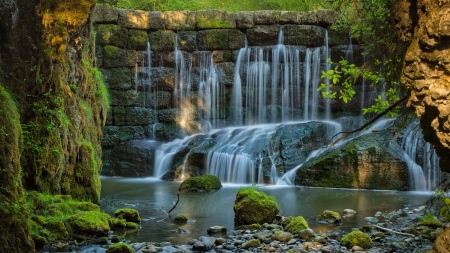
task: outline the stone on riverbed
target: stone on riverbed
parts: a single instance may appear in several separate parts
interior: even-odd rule
[[[188,220],[186,216],[182,214],[178,214],[174,219],[174,222],[179,223],[187,223]]]
[[[202,176],[197,176],[191,177],[185,180],[180,186],[179,190],[183,192],[185,191],[190,192],[211,192],[219,190],[222,186],[219,178],[215,176],[211,175],[200,175]]]
[[[298,233],[299,238],[304,240],[308,240],[311,239],[311,238],[316,236],[316,234],[312,229],[308,228],[309,229],[300,230]]]
[[[130,208],[123,208],[121,209],[117,209],[115,212],[115,217],[124,219],[128,222],[140,223],[141,221],[141,219],[138,211]]]
[[[227,228],[224,226],[214,226],[209,228],[208,227],[207,232],[208,234],[212,234],[225,233],[227,232]]]
[[[336,212],[328,210],[326,210],[317,216],[316,221],[317,223],[324,224],[340,225],[342,222],[341,216]]]
[[[277,203],[276,199],[253,187],[243,187],[237,191],[235,203],[233,208],[235,215],[234,221],[236,226],[241,225],[253,224],[255,223],[260,224],[272,222],[276,216],[280,209]]]

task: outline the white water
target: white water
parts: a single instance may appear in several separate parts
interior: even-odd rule
[[[303,162],[288,171],[278,171],[270,141],[271,137],[282,122],[288,122],[296,119],[311,120],[328,120],[332,118],[329,100],[322,100],[320,94],[317,90],[320,82],[330,80],[320,80],[320,71],[327,71],[331,66],[324,62],[330,54],[328,46],[328,37],[326,32],[323,47],[309,48],[283,45],[283,31],[281,30],[277,45],[269,47],[248,47],[246,42],[244,48],[240,49],[236,60],[231,98],[231,119],[237,127],[217,130],[215,122],[224,114],[219,109],[220,100],[224,97],[225,91],[218,82],[217,72],[210,52],[197,52],[200,64],[196,67],[200,74],[200,81],[197,89],[192,82],[191,75],[193,68],[192,55],[181,51],[176,46],[175,55],[176,66],[175,73],[175,103],[182,114],[178,121],[184,129],[188,127],[187,123],[192,117],[194,107],[201,108],[201,130],[210,136],[215,135],[214,142],[206,155],[206,173],[218,176],[225,183],[264,183],[268,175],[271,184],[293,184],[295,172]],[[160,177],[170,170],[173,162],[173,156],[195,138],[191,136],[162,145],[156,152],[155,163],[155,176]],[[429,190],[429,186],[422,187],[422,184],[434,184],[420,182],[424,177],[420,175],[421,167],[408,158],[409,154],[404,157],[408,162],[412,177],[411,185],[417,190]],[[379,94],[376,90],[366,88],[363,83],[362,103]],[[333,122],[329,134],[338,132],[349,126]],[[425,174],[428,181],[439,177],[435,171]],[[264,172],[263,161],[270,161],[270,173]],[[312,151],[305,161],[319,154],[323,149]],[[343,122],[361,122],[362,117],[355,119],[348,117]],[[386,122],[381,121],[379,125],[375,124],[372,129],[382,128]],[[353,58],[351,40],[347,52]],[[186,159],[181,173],[184,178]],[[194,102],[191,97],[197,98]]]

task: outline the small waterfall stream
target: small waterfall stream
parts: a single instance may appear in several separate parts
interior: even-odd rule
[[[283,32],[281,28],[277,45],[262,47],[249,47],[246,40],[244,48],[239,49],[236,59],[230,105],[230,117],[234,126],[218,130],[216,122],[224,112],[220,107],[220,101],[224,99],[226,91],[218,81],[218,72],[215,67],[211,52],[194,52],[195,56],[178,50],[177,44],[174,54],[176,64],[175,73],[175,103],[181,112],[178,121],[185,127],[189,118],[198,117],[203,134],[190,136],[161,145],[155,153],[155,177],[161,177],[172,167],[174,156],[194,142],[201,141],[207,149],[201,151],[189,150],[187,157],[195,153],[203,155],[205,173],[215,175],[223,182],[232,183],[248,183],[293,184],[295,172],[304,162],[324,151],[323,147],[310,150],[293,166],[289,165],[282,170],[278,168],[280,163],[277,159],[279,151],[273,141],[275,135],[284,126],[291,124],[307,124],[313,120],[326,125],[328,130],[323,134],[323,138],[328,138],[348,127],[349,121],[357,121],[361,123],[361,117],[354,119],[347,117],[333,120],[329,100],[323,100],[317,90],[320,82],[330,82],[320,78],[320,72],[329,70],[331,66],[325,61],[331,55],[328,46],[328,32],[325,33],[324,46],[312,48],[301,46],[288,46],[283,44]],[[405,159],[409,165],[411,175],[423,171],[427,183],[412,183],[415,190],[431,190],[440,179],[437,157],[425,143],[421,154],[429,151],[430,155],[417,159],[418,148],[412,147],[419,135],[405,134],[403,146]],[[360,108],[380,92],[370,88],[363,82]],[[194,84],[191,75],[195,68],[199,73],[198,85]],[[182,178],[189,163],[186,157],[182,166]],[[351,59],[353,53],[350,39],[347,55]],[[198,66],[193,66],[194,62],[193,57],[197,57]],[[300,118],[303,122],[289,123]]]

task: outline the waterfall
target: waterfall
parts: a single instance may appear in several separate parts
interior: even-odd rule
[[[353,47],[351,35],[351,31],[349,29],[348,36],[349,43],[348,45],[345,56],[345,60],[350,63],[354,63],[353,51]]]
[[[413,163],[415,169],[415,173],[422,173],[424,178],[423,183],[422,190],[430,191],[434,189],[441,181],[443,177],[441,171],[439,167],[439,158],[434,150],[431,145],[423,140],[423,136],[421,132],[419,120],[417,120],[411,124],[403,131],[404,133],[403,139],[401,145],[402,148]],[[421,183],[415,183],[416,185]]]
[[[324,54],[325,70],[326,74],[331,68],[331,64],[327,62],[327,59],[331,59],[331,53],[330,53],[328,41],[329,41],[328,36],[328,30],[327,28],[325,32],[325,36],[324,45],[325,43],[324,49],[325,53]],[[326,98],[325,103],[325,119],[327,120],[331,120],[331,113],[330,102],[331,102],[330,98]],[[328,92],[330,91],[330,81],[328,77],[324,79],[326,86],[327,87],[325,91]]]

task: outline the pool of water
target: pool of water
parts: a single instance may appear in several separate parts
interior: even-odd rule
[[[237,190],[244,185],[224,185],[219,191],[212,193],[182,193],[175,209],[168,216],[166,212],[172,208],[177,199],[177,194],[180,182],[168,182],[153,178],[124,178],[102,177],[101,209],[112,215],[117,208],[131,207],[138,210],[143,220],[141,229],[126,232],[125,237],[132,242],[169,242],[173,244],[186,244],[189,238],[196,238],[200,236],[207,236],[207,228],[217,225],[226,227],[230,230],[234,229],[234,216],[233,207]],[[315,231],[336,230],[350,231],[353,227],[359,227],[366,224],[365,217],[374,215],[377,211],[390,212],[406,207],[415,208],[424,204],[432,196],[434,192],[407,192],[317,188],[293,186],[270,186],[262,185],[258,187],[266,193],[276,198],[284,216],[303,216],[308,222],[310,227]],[[327,226],[315,223],[315,217],[324,210],[332,210],[340,213],[347,208],[355,210],[357,214],[344,218],[342,226]],[[190,221],[185,224],[177,224],[172,221],[177,214],[184,214]],[[180,234],[180,229],[189,232]]]

